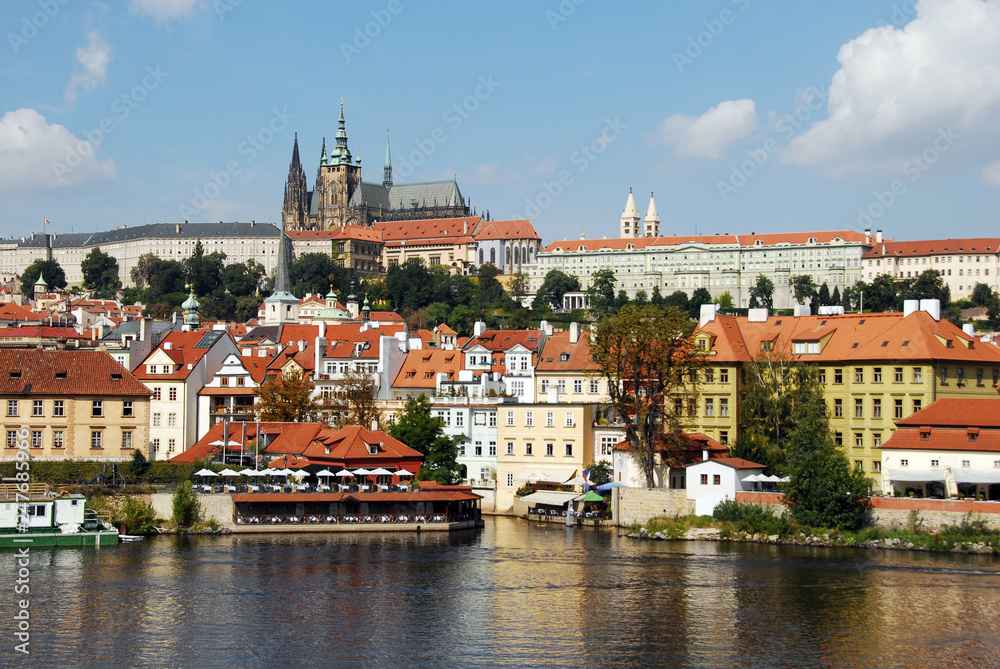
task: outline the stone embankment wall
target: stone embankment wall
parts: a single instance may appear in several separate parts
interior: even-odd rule
[[[201,506],[201,520],[206,521],[213,519],[222,527],[229,528],[234,527],[233,519],[234,507],[231,494],[208,494],[196,496]],[[169,519],[173,514],[172,504],[173,500],[173,494],[167,493],[155,493],[149,496],[151,504],[158,518]]]
[[[992,529],[1000,529],[1000,502],[991,502],[968,500],[943,500],[912,498],[876,497],[872,499],[872,517],[875,525],[888,529],[903,527],[908,527],[911,523],[912,513],[917,511],[922,529],[933,531],[941,530],[946,525],[955,525],[970,517],[975,520],[984,520]],[[780,502],[782,495],[770,493],[751,493],[741,492],[737,494],[737,501],[758,503],[770,507],[779,515],[788,508]]]
[[[655,517],[664,516],[670,517],[687,515],[694,512],[694,502],[687,499],[685,489],[651,489],[622,487],[613,489],[612,508],[614,512],[614,523],[619,526],[628,526],[634,523],[641,523]]]

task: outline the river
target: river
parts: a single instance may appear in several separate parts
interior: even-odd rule
[[[151,538],[141,543],[101,549],[37,549],[30,554],[30,657],[14,652],[16,557],[10,550],[0,554],[0,573],[7,574],[0,603],[4,632],[0,666],[265,667],[301,666],[562,667],[1000,667],[1000,562],[993,557],[744,544],[636,541],[611,532],[536,525],[510,518],[487,518],[485,529],[452,534],[237,535]]]

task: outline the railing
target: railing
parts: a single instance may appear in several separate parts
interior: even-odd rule
[[[401,524],[458,522],[473,519],[473,514],[469,513],[453,514],[445,513],[403,513],[381,512],[383,513],[348,514],[234,514],[234,524],[239,525],[304,525],[327,524],[343,525],[362,524]]]
[[[567,510],[539,509],[531,506],[528,510],[529,515],[533,515],[551,517],[566,517]],[[611,515],[606,512],[574,512],[574,517],[577,517],[590,520],[607,518]]]
[[[0,483],[0,496],[15,496],[15,494],[25,495],[25,491],[20,486],[24,484],[14,483]],[[49,492],[49,487],[47,483],[29,483],[27,493],[30,496],[47,496]]]

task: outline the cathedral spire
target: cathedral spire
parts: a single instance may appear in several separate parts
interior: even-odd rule
[[[640,216],[636,206],[631,187],[630,189],[626,205],[621,217],[621,238],[628,238],[641,237],[642,233],[640,227]]]
[[[336,134],[336,144],[331,157],[336,158],[335,164],[352,164],[350,151],[348,147],[348,139],[346,131],[345,120],[343,108],[343,100],[341,104],[340,114],[338,122],[338,130]]]
[[[299,148],[297,138],[297,131],[294,135],[293,152],[291,161],[290,166],[290,172],[301,168],[299,153]]]
[[[653,194],[651,191],[650,203],[644,220],[646,237],[659,237],[660,220],[656,208]]]
[[[327,164],[327,151],[325,139],[324,135],[322,143],[321,155],[320,164],[321,166]]]
[[[383,186],[388,189],[393,185],[392,178],[392,169],[390,153],[389,132],[387,128],[387,136],[385,158],[383,173]]]

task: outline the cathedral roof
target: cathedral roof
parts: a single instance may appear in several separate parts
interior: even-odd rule
[[[456,181],[441,181],[409,184],[395,184],[388,190],[389,207],[394,210],[417,209],[423,207],[452,207],[463,206],[465,203]]]
[[[354,207],[362,206],[375,207],[380,207],[384,209],[389,209],[389,191],[381,184],[361,182],[356,188],[349,201],[349,206]]]

